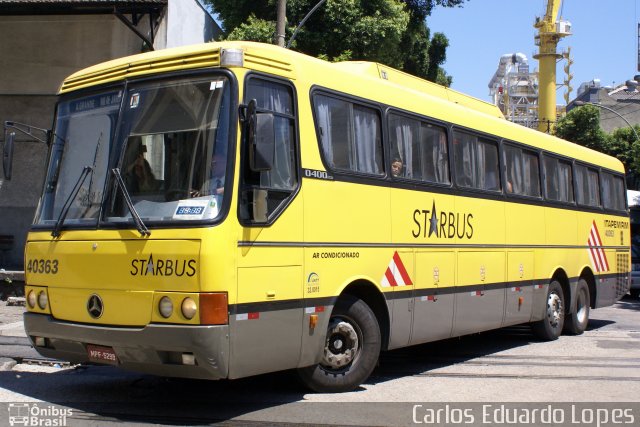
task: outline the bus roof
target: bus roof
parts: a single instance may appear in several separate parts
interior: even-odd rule
[[[268,44],[241,41],[199,44],[144,53],[116,59],[81,70],[65,79],[60,89],[61,94],[80,89],[141,76],[181,70],[199,69],[223,66],[220,53],[224,49],[241,49],[244,53],[244,67],[250,69],[278,75],[294,80],[303,80],[309,85],[319,85],[432,117],[439,120],[518,142],[598,165],[608,169],[624,173],[624,167],[618,159],[514,123],[507,121],[497,106],[378,63],[355,61],[332,63],[297,52]],[[370,90],[374,83],[376,91]]]

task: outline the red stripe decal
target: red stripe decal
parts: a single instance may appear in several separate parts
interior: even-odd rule
[[[597,238],[597,244],[600,246],[602,246],[602,241],[600,237],[598,229],[596,225],[595,221],[593,221],[593,226],[592,230],[594,230],[596,234]]]
[[[602,271],[602,269],[600,265],[600,261],[596,253],[594,248],[591,248],[589,249],[592,255],[592,257],[594,261],[596,270],[598,272]]]
[[[251,320],[259,319],[260,315],[260,313],[258,312],[254,312],[252,313],[248,313],[248,319]]]
[[[325,311],[325,307],[323,306],[319,306],[315,307],[315,312],[317,313],[321,313]]]
[[[600,262],[603,267],[603,271],[608,271],[608,266],[607,262],[606,257],[603,250],[602,249],[598,249],[597,251],[598,257],[599,255]]]
[[[606,267],[606,271],[609,271],[610,269],[606,255],[604,249],[600,249],[602,260],[603,258],[605,269]]]
[[[388,267],[385,273],[385,276],[390,285],[390,286],[394,287],[398,285],[390,269]]]
[[[393,256],[393,258],[400,274],[403,280],[404,284],[409,286],[413,284],[399,255],[396,251]]]

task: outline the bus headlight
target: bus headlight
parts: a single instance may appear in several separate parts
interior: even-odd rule
[[[189,320],[193,319],[197,312],[197,304],[192,298],[188,297],[182,301],[181,310],[184,317]]]
[[[169,318],[172,315],[173,311],[173,303],[169,297],[165,296],[160,299],[159,304],[159,311],[161,315],[165,318]]]
[[[43,290],[39,292],[37,300],[38,305],[40,309],[45,310],[47,306],[48,302],[48,298],[46,292]]]
[[[27,298],[27,302],[29,306],[31,309],[35,308],[36,302],[36,295],[34,291],[32,290],[31,290],[28,295]]]

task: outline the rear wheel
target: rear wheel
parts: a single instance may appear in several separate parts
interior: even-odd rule
[[[346,296],[340,299],[334,308],[329,323],[322,359],[319,364],[297,370],[299,375],[306,386],[317,392],[341,392],[350,391],[356,388],[369,377],[376,365],[381,347],[381,338],[380,329],[375,315],[366,303],[356,297]]]
[[[637,299],[640,297],[640,289],[631,289],[630,292],[631,297]]]
[[[572,313],[566,315],[565,320],[564,331],[573,335],[581,335],[586,329],[589,321],[590,305],[590,295],[588,285],[584,279],[580,279],[576,289],[576,306]]]
[[[560,283],[554,280],[550,283],[548,288],[545,312],[545,318],[532,324],[532,330],[536,336],[543,340],[548,341],[555,340],[560,336],[563,329],[564,321],[564,295]]]

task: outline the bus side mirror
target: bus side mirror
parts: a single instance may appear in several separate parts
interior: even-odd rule
[[[14,146],[15,132],[10,132],[6,131],[5,134],[5,139],[3,151],[3,164],[4,176],[5,180],[11,180],[12,170],[12,164],[13,152]]]
[[[268,171],[272,169],[274,163],[275,151],[275,136],[274,119],[273,114],[257,112],[257,101],[253,98],[249,103],[246,114],[247,136],[247,140],[249,147],[249,165],[251,170],[255,172]]]

